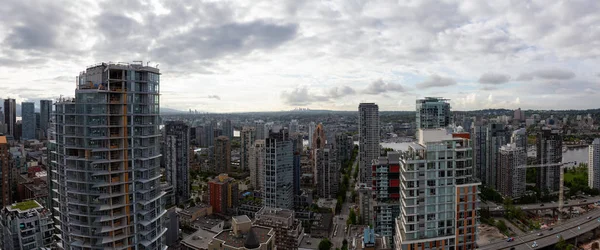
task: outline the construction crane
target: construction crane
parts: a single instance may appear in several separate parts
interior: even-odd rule
[[[572,165],[577,165],[577,161],[573,161],[569,162],[563,162],[547,164],[527,165],[523,165],[515,167],[518,169],[537,168],[557,167],[558,165],[560,171],[559,184],[559,188],[558,215],[558,222],[562,221],[561,220],[562,215],[561,211],[563,207],[564,195],[564,168],[569,165],[574,164]]]

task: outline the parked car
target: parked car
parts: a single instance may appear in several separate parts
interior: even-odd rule
[[[507,242],[511,242],[515,240],[514,239],[513,237],[509,237],[507,240]]]

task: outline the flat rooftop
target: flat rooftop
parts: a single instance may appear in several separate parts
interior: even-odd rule
[[[182,240],[182,244],[187,246],[191,246],[197,249],[208,249],[208,245],[212,240],[216,233],[206,230],[200,229],[188,236]]]
[[[34,200],[28,200],[30,201],[26,201],[18,203],[17,203],[7,206],[10,212],[11,211],[25,212],[31,209],[39,208],[42,206]]]
[[[238,248],[243,247],[246,240],[246,234],[241,235],[237,237],[233,232],[233,230],[226,230],[228,231],[223,231],[213,238],[226,242],[223,244],[233,247]],[[253,225],[250,230],[254,232],[261,245],[267,242],[271,236],[268,233],[273,229],[269,228],[260,226],[255,226]]]
[[[283,217],[287,218],[293,216],[294,212],[292,210],[284,209],[271,208],[267,207],[263,207],[257,214],[258,215],[270,216]]]

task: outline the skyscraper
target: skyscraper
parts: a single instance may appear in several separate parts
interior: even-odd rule
[[[30,200],[3,207],[0,213],[0,229],[3,235],[0,247],[3,249],[21,250],[28,249],[49,249],[54,242],[53,235],[54,227],[51,213],[44,207],[34,200]]]
[[[261,140],[255,140],[250,150],[250,160],[249,164],[250,178],[250,184],[254,189],[259,190],[264,189],[264,179],[265,153],[266,155],[265,148],[265,140],[263,139]]]
[[[89,67],[77,77],[77,86],[74,99],[64,97],[56,105],[55,117],[56,129],[56,150],[52,153],[57,161],[50,170],[52,182],[54,216],[57,220],[63,249],[89,249],[93,248],[120,249],[164,249],[163,238],[167,229],[163,227],[163,216],[166,212],[160,183],[159,120],[159,82],[160,74],[158,69],[140,64],[103,63]]]
[[[552,129],[545,127],[537,134],[536,142],[537,148],[537,163],[543,165],[563,162],[562,161],[562,136],[559,130]],[[536,187],[542,190],[546,189],[552,192],[559,190],[560,182],[560,176],[561,166],[553,166],[549,167],[541,168],[537,170]]]
[[[499,177],[497,177],[499,170],[499,150],[502,146],[507,144],[510,139],[510,133],[504,125],[495,123],[490,123],[487,127],[487,133],[486,146],[488,147],[486,151],[487,162],[484,179],[483,180],[484,184],[488,186],[493,188],[498,189],[497,181]]]
[[[204,133],[203,133],[205,137],[204,140],[205,144],[204,147],[209,148],[213,146],[214,146],[215,137],[215,133],[216,127],[214,122],[208,122],[203,126],[204,128]]]
[[[250,161],[251,161],[250,156],[250,151],[256,139],[256,129],[253,127],[246,127],[245,125],[240,133],[240,169],[245,170],[249,169]]]
[[[515,147],[520,147],[526,149],[527,149],[527,137],[526,130],[525,128],[521,128],[514,131],[513,131],[512,135],[510,139],[510,142],[515,144],[517,146]]]
[[[214,168],[215,173],[227,173],[231,171],[231,146],[229,138],[226,136],[220,136],[215,139],[214,148],[214,160],[215,170]]]
[[[473,170],[472,149],[469,140],[448,135],[443,128],[433,130],[419,130],[419,143],[410,145],[408,151],[402,153],[400,160],[401,187],[400,194],[401,214],[396,220],[395,244],[397,249],[433,249],[442,246],[446,249],[476,249],[478,214],[479,205],[477,196],[479,183],[473,178]]]
[[[223,129],[222,135],[226,136],[231,140],[233,139],[234,129],[233,125],[232,124],[231,120],[227,119],[222,122],[222,131]]]
[[[43,138],[47,138],[47,131],[52,111],[53,111],[52,100],[40,100],[40,123],[39,121],[41,131],[42,131]]]
[[[290,138],[292,142],[293,146],[293,172],[294,170],[293,179],[293,183],[294,195],[301,195],[301,177],[302,173],[301,168],[301,157],[303,150],[303,137],[299,132],[290,134]]]
[[[339,164],[343,164],[347,161],[351,160],[352,155],[354,147],[352,136],[346,133],[336,133],[335,138],[335,143],[337,152],[338,160]]]
[[[10,158],[9,145],[6,136],[0,136],[0,180],[0,189],[1,203],[2,207],[6,207],[12,203],[11,194],[12,190],[11,189],[11,165]]]
[[[588,173],[588,183],[590,188],[600,189],[600,138],[596,138],[589,146]]]
[[[4,100],[4,121],[7,126],[6,134],[11,136],[14,138],[18,137],[17,136],[15,132],[16,128],[16,103],[15,99],[14,99],[9,98]]]
[[[22,112],[21,111],[22,117],[22,139],[23,141],[27,140],[36,139],[36,132],[35,109],[35,104],[32,102],[22,102],[21,106]]]
[[[339,164],[337,160],[336,152],[333,144],[327,144],[323,147],[315,150],[315,158],[317,163],[316,168],[316,180],[317,192],[319,197],[326,198],[335,198],[337,195],[339,183],[340,176],[339,171],[340,171]]]
[[[372,160],[377,159],[380,155],[380,135],[379,116],[378,105],[373,103],[361,103],[359,106],[359,117],[358,121],[359,135],[359,168],[360,172],[359,181],[368,185],[371,186],[371,164]]]
[[[497,189],[499,193],[505,196],[513,198],[520,198],[525,194],[526,174],[526,169],[521,167],[527,165],[527,155],[526,148],[517,146],[517,145],[513,143],[502,146],[499,151],[499,167],[497,184],[498,188]]]
[[[292,119],[289,125],[289,133],[291,134],[299,132],[298,125],[299,127],[298,121],[294,119],[293,121]]]
[[[260,120],[254,122],[254,125],[256,133],[256,139],[258,140],[262,139],[266,139],[267,136],[269,136],[265,134],[265,125],[264,121]]]
[[[315,122],[310,122],[308,125],[308,142],[311,143],[312,143],[313,139],[314,129],[315,131],[316,126]]]
[[[164,157],[165,161],[166,178],[168,183],[174,188],[175,204],[181,204],[187,201],[191,197],[190,188],[189,167],[190,159],[189,155],[190,151],[190,129],[188,125],[181,121],[167,121],[165,124],[165,153]]]
[[[310,147],[311,152],[310,155],[312,162],[313,177],[314,177],[313,181],[315,184],[318,182],[317,177],[318,173],[317,170],[319,163],[320,165],[319,160],[316,154],[317,150],[323,149],[325,147],[326,141],[326,137],[324,131],[324,129],[322,123],[319,123],[316,127],[313,133],[312,137],[312,141],[309,142],[311,146]]]
[[[271,132],[265,142],[265,156],[264,175],[260,177],[263,178],[263,205],[272,208],[293,209],[294,198],[293,191],[293,143],[289,138],[288,130],[282,129],[278,132]]]
[[[451,123],[450,105],[447,99],[440,98],[434,97],[425,97],[424,99],[420,99],[416,100],[416,125],[417,129],[421,128],[425,129],[444,128],[450,125]]]

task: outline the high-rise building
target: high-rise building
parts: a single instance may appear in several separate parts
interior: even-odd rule
[[[416,100],[416,126],[418,130],[420,128],[425,129],[444,128],[451,125],[451,119],[450,104],[448,99],[439,98],[435,97],[425,97],[424,99],[420,99]]]
[[[264,181],[265,151],[265,140],[264,139],[260,140],[255,140],[250,150],[250,160],[249,164],[250,178],[250,184],[254,189],[258,190],[262,190],[264,187]]]
[[[322,123],[319,123],[316,127],[313,133],[312,139],[313,140],[309,142],[311,146],[310,147],[310,155],[312,162],[313,177],[314,177],[313,181],[316,185],[318,176],[317,169],[319,164],[318,160],[319,160],[317,156],[316,155],[317,150],[322,149],[325,147],[326,141],[326,137],[324,131],[324,129]]]
[[[335,138],[335,145],[337,151],[338,161],[340,164],[344,164],[347,161],[351,160],[352,155],[354,147],[353,140],[352,136],[346,133],[336,133]]]
[[[222,131],[223,129],[222,135],[225,136],[226,136],[231,140],[233,139],[234,129],[233,125],[232,124],[231,120],[228,119],[222,122]]]
[[[372,197],[373,191],[370,186],[368,186],[364,183],[359,183],[356,189],[356,192],[358,195],[360,218],[361,221],[359,223],[364,224],[372,224],[373,220],[372,205]]]
[[[520,147],[526,149],[527,149],[527,137],[526,130],[525,128],[521,128],[514,131],[513,131],[512,135],[510,139],[510,142],[516,145],[516,147]]]
[[[298,121],[294,119],[293,121],[292,119],[289,125],[289,133],[292,134],[299,132],[298,126],[299,127]]]
[[[433,130],[419,130],[419,142],[409,146],[408,151],[402,153],[400,160],[400,181],[403,188],[400,192],[401,215],[397,218],[396,223],[395,245],[396,249],[435,249],[441,246],[445,249],[476,249],[478,216],[477,211],[479,207],[477,194],[480,183],[473,178],[473,164],[471,143],[468,139],[447,135],[445,130],[441,129]]]
[[[372,210],[372,218],[368,218],[373,222],[375,233],[392,240],[395,232],[395,220],[400,214],[400,154],[397,152],[388,152],[387,156],[381,157],[372,161],[372,193],[373,197]]]
[[[479,121],[475,121],[473,128],[472,126],[471,136],[473,152],[474,170],[476,178],[485,182],[486,171],[488,167],[487,158],[487,152],[488,148],[487,143],[487,139],[488,129],[487,125]]]
[[[588,173],[588,183],[590,188],[595,189],[600,189],[600,138],[596,138],[589,146]]]
[[[2,249],[20,250],[31,249],[50,249],[51,245],[55,243],[53,238],[54,224],[52,218],[52,213],[34,200],[31,200],[6,206],[2,209],[1,214],[0,226],[2,231]]]
[[[537,164],[545,165],[550,164],[554,164],[562,162],[562,136],[559,130],[552,129],[545,127],[537,134],[536,142],[537,148]],[[545,167],[537,170],[536,183],[536,187],[540,190],[544,190],[546,189],[551,192],[559,191],[560,183],[560,176],[561,166],[553,166],[551,167]]]
[[[313,137],[314,131],[316,127],[316,126],[315,122],[310,122],[308,125],[308,142],[311,143],[313,142]]]
[[[89,67],[77,77],[77,86],[74,99],[62,98],[55,106],[56,150],[51,153],[56,161],[50,170],[52,183],[54,217],[59,226],[62,248],[67,249],[90,249],[94,248],[119,249],[165,249],[163,241],[166,230],[163,226],[163,216],[166,212],[160,182],[160,154],[159,147],[161,134],[159,128],[159,80],[160,74],[158,69],[140,64],[103,63]],[[95,223],[102,223],[102,228],[91,226]]]
[[[250,154],[251,149],[256,139],[256,129],[253,127],[243,127],[241,132],[240,133],[240,169],[245,170],[249,169],[250,161],[251,161]]]
[[[12,203],[11,194],[12,193],[11,186],[11,162],[9,148],[10,148],[6,136],[0,136],[0,172],[1,170],[0,177],[0,187],[1,203],[2,207],[6,207]]]
[[[21,105],[21,124],[23,124],[23,128],[22,135],[21,139],[24,141],[28,140],[37,139],[37,136],[35,136],[35,103],[31,102],[22,102]]]
[[[361,103],[359,106],[359,122],[358,126],[359,130],[359,170],[360,172],[359,181],[368,185],[371,186],[371,166],[372,160],[377,159],[380,155],[380,135],[379,116],[378,105],[373,103]]]
[[[207,148],[214,146],[215,137],[215,133],[216,127],[214,121],[206,123],[203,127],[204,129],[204,133],[203,133],[205,137],[204,140],[205,144],[203,146]]]
[[[231,146],[229,138],[225,136],[220,136],[215,139],[214,148],[214,171],[217,173],[227,173],[231,171]]]
[[[275,231],[275,244],[277,249],[298,249],[300,240],[304,234],[302,224],[299,220],[295,218],[295,214],[293,210],[272,208],[268,207],[263,207],[255,214],[255,224],[261,226],[273,228]]]
[[[293,191],[293,159],[294,147],[293,143],[289,138],[288,130],[282,129],[278,132],[271,132],[265,142],[265,154],[264,175],[260,177],[263,178],[263,205],[272,208],[293,209],[294,198]]]
[[[524,121],[526,117],[525,116],[524,112],[520,109],[522,108],[518,108],[518,109],[514,111],[513,119],[517,121]]]
[[[52,100],[40,100],[40,123],[39,121],[41,131],[42,131],[43,138],[47,138],[47,130],[50,124],[49,123],[52,111],[53,111]]]
[[[226,174],[221,174],[212,180],[208,182],[209,194],[209,203],[212,207],[213,213],[217,213],[228,214],[232,212],[234,208],[238,206],[239,193],[238,184],[234,178],[230,177]]]
[[[293,133],[289,135],[293,145],[293,169],[294,173],[293,178],[294,195],[301,195],[301,178],[302,174],[301,167],[301,159],[303,151],[303,136],[299,133]]]
[[[254,125],[256,133],[256,138],[257,140],[266,139],[266,137],[269,135],[265,134],[265,125],[264,121],[260,120],[258,120],[254,122]]]
[[[490,123],[487,127],[487,135],[486,146],[488,147],[486,151],[487,163],[484,176],[483,183],[489,187],[493,188],[498,189],[497,181],[499,177],[497,177],[499,170],[499,159],[498,159],[500,147],[507,144],[510,139],[510,133],[504,125],[495,123]]]
[[[4,99],[4,123],[7,125],[6,134],[12,136],[13,138],[17,138],[16,133],[16,103],[15,99],[7,98],[9,99]]]
[[[340,175],[340,165],[337,161],[337,157],[335,149],[333,144],[327,144],[323,147],[315,150],[315,158],[317,163],[316,170],[316,180],[317,192],[320,198],[335,198],[337,195],[339,183]]]
[[[198,126],[193,128],[194,132],[195,130],[195,139],[196,145],[200,146],[201,147],[207,147],[207,143],[205,142],[206,138],[205,133],[204,126]]]
[[[190,175],[189,171],[190,159],[190,128],[184,121],[167,121],[165,124],[165,148],[164,152],[166,179],[169,184],[172,185],[174,193],[175,204],[182,204],[191,198],[190,188]]]
[[[522,168],[527,164],[527,155],[526,148],[520,147],[513,143],[502,146],[499,151],[499,170],[497,183],[498,187],[497,189],[499,193],[505,196],[513,198],[520,198],[525,194],[526,174],[526,169]]]

